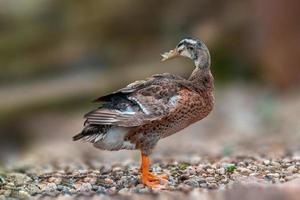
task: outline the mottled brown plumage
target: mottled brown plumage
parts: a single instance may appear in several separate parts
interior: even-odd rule
[[[92,143],[98,148],[108,150],[131,149],[137,149],[141,150],[144,162],[148,162],[146,157],[150,155],[158,140],[167,137],[200,120],[207,116],[213,108],[214,103],[213,88],[213,77],[210,71],[210,56],[207,47],[200,40],[188,38],[180,41],[175,49],[163,55],[164,60],[177,56],[182,56],[187,57],[193,60],[195,64],[195,69],[188,79],[167,73],[155,75],[145,80],[135,82],[113,93],[98,98],[95,102],[101,102],[102,106],[97,109],[92,111],[85,115],[86,120],[84,130],[79,134],[74,136],[74,140],[83,139]],[[148,168],[142,171],[142,182],[151,187],[157,184],[158,178],[149,175]],[[144,163],[142,166],[148,167]]]

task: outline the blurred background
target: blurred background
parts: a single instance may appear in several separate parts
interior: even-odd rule
[[[94,149],[92,145],[72,141],[72,137],[82,129],[84,114],[98,105],[90,103],[95,98],[124,86],[130,82],[144,78],[156,73],[171,72],[187,78],[193,69],[192,63],[188,60],[178,59],[164,63],[160,62],[160,54],[176,46],[181,38],[188,36],[201,38],[211,50],[212,64],[211,68],[216,79],[216,107],[212,114],[206,119],[186,129],[182,132],[160,142],[154,156],[169,156],[173,158],[190,154],[205,155],[227,155],[244,152],[283,153],[300,152],[300,101],[300,2],[296,0],[283,1],[279,0],[250,0],[246,1],[232,0],[186,0],[161,1],[117,0],[62,1],[58,0],[0,0],[0,165],[8,165],[24,158],[36,160],[65,159],[71,159],[89,156],[106,159],[138,158],[138,152],[105,152]]]

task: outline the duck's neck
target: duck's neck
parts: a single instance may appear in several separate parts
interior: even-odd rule
[[[205,90],[213,90],[214,88],[214,79],[211,73],[210,68],[206,68],[202,69],[198,67],[196,67],[190,76],[188,80],[191,81],[194,87],[202,91]]]
[[[195,87],[201,90],[213,90],[214,85],[213,84],[213,77],[210,70],[210,56],[208,50],[205,54],[199,55],[195,58],[198,58],[195,60],[194,61],[195,68],[188,80],[192,82],[194,86]]]

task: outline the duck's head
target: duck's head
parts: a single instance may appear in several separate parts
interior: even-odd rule
[[[178,44],[175,49],[171,50],[170,51],[163,54],[162,55],[162,61],[165,61],[179,56],[186,57],[192,59],[196,67],[203,68],[209,68],[210,64],[210,56],[209,51],[205,44],[200,40],[195,38],[183,38]]]

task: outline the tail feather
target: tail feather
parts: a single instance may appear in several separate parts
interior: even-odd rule
[[[82,139],[84,136],[85,138],[85,135],[81,133],[78,134],[74,136],[73,137],[73,141],[76,141]]]
[[[88,142],[97,142],[97,141],[102,139],[105,135],[110,126],[104,125],[89,125],[89,124],[85,126],[81,133],[78,134],[73,137],[73,141],[76,141],[82,139]]]

